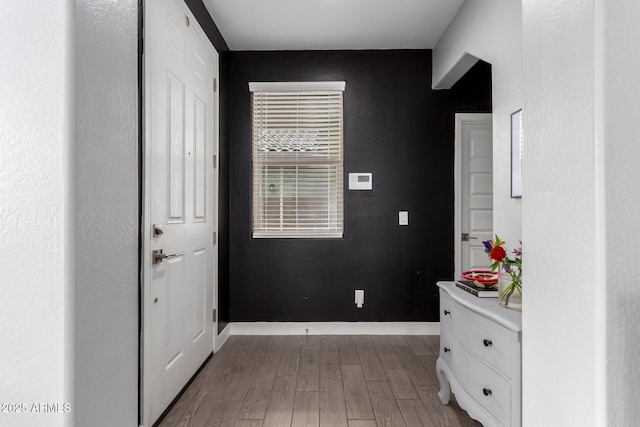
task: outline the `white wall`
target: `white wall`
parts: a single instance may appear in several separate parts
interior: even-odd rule
[[[73,184],[72,180],[73,114],[72,58],[73,2],[68,0],[43,2],[3,2],[0,17],[0,56],[2,63],[0,72],[0,181],[0,403],[27,403],[26,414],[0,413],[0,425],[23,426],[45,425],[50,426],[71,425],[71,417],[62,413],[34,413],[32,403],[71,403],[72,360],[69,356],[73,349],[71,312],[73,283]]]
[[[521,53],[522,45],[521,11],[520,0],[466,0],[456,16],[434,48],[432,85],[434,89],[448,89],[475,63],[476,57],[492,64],[493,137],[494,199],[494,229],[510,248],[515,247],[521,238],[521,199],[510,199],[510,114],[522,107]]]
[[[61,0],[41,2],[5,2],[0,15],[0,53],[3,65],[0,69],[0,285],[0,403],[26,403],[28,414],[0,414],[0,425],[23,426],[137,426],[138,304],[138,153],[137,130],[137,1]],[[58,404],[59,412],[34,412],[33,404]],[[70,404],[70,413],[64,414],[64,403]]]
[[[640,4],[634,0],[610,2],[595,0],[554,1],[526,0],[523,7],[524,41],[524,107],[527,150],[525,158],[525,188],[523,232],[527,253],[525,264],[527,289],[523,319],[525,335],[523,352],[524,374],[524,417],[528,426],[549,425],[619,426],[636,425],[640,417],[637,399],[640,369],[637,359],[640,349],[638,305],[640,296],[637,248],[640,235],[640,211],[638,159],[640,155],[637,133],[640,64],[637,42],[640,38]]]
[[[76,0],[76,123],[76,217],[75,226],[76,256],[75,281],[75,418],[77,426],[136,426],[138,407],[138,201],[137,4],[137,0]]]
[[[602,58],[598,57],[596,46],[599,36],[595,27],[594,1],[575,0],[558,3],[552,0],[526,0],[523,5],[524,129],[526,144],[524,163],[523,234],[527,256],[523,259],[526,278],[523,317],[523,410],[525,426],[604,425],[604,403],[601,395],[605,391],[603,354],[605,350],[604,333],[605,324],[604,309],[604,251],[600,241],[604,224],[599,207],[604,205],[602,178],[604,163],[600,156],[602,116],[599,111]]]
[[[606,2],[606,8],[600,15],[600,36],[603,40],[602,80],[605,85],[601,112],[604,116],[604,145],[606,207],[605,214],[606,242],[607,340],[606,344],[607,354],[608,426],[636,425],[640,419],[640,406],[638,400],[640,377],[640,364],[638,360],[640,348],[640,275],[638,249],[640,238],[640,173],[637,162],[640,157],[640,147],[638,135],[638,119],[640,115],[640,52],[637,47],[640,36],[640,3],[636,0],[618,0],[614,2]],[[598,257],[597,262],[602,263],[603,259]]]
[[[606,1],[600,0],[524,0],[522,7],[523,71],[509,61],[520,61],[504,36],[518,30],[511,25],[518,21],[506,11],[516,7],[517,1],[467,1],[434,51],[433,87],[448,88],[472,65],[475,56],[493,64],[494,116],[494,149],[508,151],[508,123],[498,122],[514,109],[518,81],[523,81],[525,151],[524,156],[524,194],[521,218],[518,201],[508,200],[508,159],[494,152],[495,213],[495,229],[508,240],[517,235],[521,223],[525,254],[526,289],[523,316],[523,417],[525,426],[634,426],[640,418],[640,407],[637,402],[640,367],[636,357],[640,352],[640,317],[638,313],[640,294],[637,248],[640,237],[640,173],[637,166],[640,155],[636,123],[640,113],[640,56],[638,52],[640,3],[635,0]]]

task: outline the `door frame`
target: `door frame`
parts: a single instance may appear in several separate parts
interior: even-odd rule
[[[462,128],[464,123],[486,123],[489,119],[492,123],[492,113],[455,113],[454,148],[454,279],[460,278],[461,270],[462,247],[461,240],[462,226],[461,191],[462,187],[461,183],[462,161]]]
[[[151,153],[149,147],[150,123],[147,93],[149,93],[150,79],[146,79],[145,69],[147,56],[144,49],[146,8],[153,5],[153,1],[138,0],[138,58],[139,136],[139,206],[140,212],[139,223],[139,342],[138,363],[139,367],[138,384],[138,423],[140,427],[150,427],[147,398],[144,392],[147,374],[144,368],[150,364],[145,362],[145,313],[144,309],[145,295],[145,275],[151,271],[151,257],[149,244],[152,232],[152,224],[149,217],[150,210],[149,191],[150,168],[145,167],[150,163]],[[214,231],[216,235],[216,241],[213,246],[214,273],[213,278],[213,306],[216,314],[212,330],[213,336],[213,352],[218,351],[219,336],[218,325],[219,312],[218,307],[219,259],[218,243],[219,229],[219,177],[220,108],[219,93],[220,55],[185,2],[185,0],[176,0],[183,12],[188,15],[198,36],[202,38],[214,57],[214,83],[215,89],[213,95],[214,110],[213,137],[214,150],[212,154],[217,159],[213,169]]]

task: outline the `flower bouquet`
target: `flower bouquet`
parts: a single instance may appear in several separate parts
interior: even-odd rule
[[[499,295],[500,303],[504,305],[508,305],[510,297],[516,292],[522,296],[522,243],[520,240],[520,247],[512,251],[514,258],[509,258],[503,246],[506,243],[500,239],[496,233],[495,239],[491,240],[483,241],[485,247],[485,251],[492,262],[491,267],[492,270],[502,269],[502,271],[510,277],[510,284],[500,290]]]

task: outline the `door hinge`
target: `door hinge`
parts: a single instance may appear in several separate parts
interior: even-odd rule
[[[213,88],[214,92],[217,92],[217,78],[214,78],[213,81]]]
[[[190,26],[190,22],[189,17],[185,15],[185,21],[186,27],[189,27]]]
[[[215,324],[216,320],[216,309],[213,309],[212,312],[212,320]]]
[[[213,167],[214,169],[218,167],[217,162],[217,155],[212,155],[212,159]]]
[[[214,231],[212,234],[212,239],[213,245],[216,245],[217,243],[217,232]]]

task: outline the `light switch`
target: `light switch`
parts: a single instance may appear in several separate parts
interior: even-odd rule
[[[358,308],[362,308],[362,307],[364,303],[364,290],[355,290],[355,303],[357,307]]]
[[[408,211],[399,211],[399,225],[404,226],[405,226],[409,225],[408,215]]]

